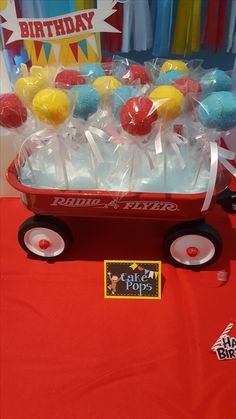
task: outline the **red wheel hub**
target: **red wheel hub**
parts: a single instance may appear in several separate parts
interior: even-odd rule
[[[49,245],[50,247],[50,242],[48,240],[44,239],[43,239],[39,241],[39,245],[40,249],[44,250],[48,249]]]
[[[197,248],[193,246],[192,247],[188,247],[186,250],[187,254],[191,257],[193,257],[197,256],[197,255],[199,252],[198,248]]]

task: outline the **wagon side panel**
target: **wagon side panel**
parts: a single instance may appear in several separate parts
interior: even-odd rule
[[[202,213],[201,209],[204,197],[204,194],[200,194],[191,196],[187,195],[153,194],[137,194],[129,193],[121,197],[117,194],[102,193],[80,192],[52,191],[48,194],[39,193],[22,193],[22,199],[23,203],[28,209],[37,214],[44,215],[81,217],[104,217],[135,218],[169,220],[191,220],[200,218],[206,215],[206,213]]]

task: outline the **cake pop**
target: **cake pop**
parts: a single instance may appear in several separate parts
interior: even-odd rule
[[[46,79],[41,77],[38,77],[30,76],[28,77],[24,77],[17,80],[15,86],[15,91],[17,95],[22,101],[24,103],[29,106],[30,106],[35,95],[37,93],[42,89],[46,87]]]
[[[111,95],[115,90],[122,86],[122,85],[119,80],[112,76],[104,76],[97,78],[93,83],[93,87],[97,90],[99,94],[101,99],[103,100],[105,99],[107,94]]]
[[[161,68],[160,73],[163,73],[170,70],[176,70],[184,74],[187,74],[188,72],[188,68],[186,63],[182,61],[178,60],[168,60],[164,62]]]
[[[232,92],[227,92],[224,91],[220,92],[215,92],[210,95],[206,98],[199,104],[198,111],[199,120],[205,127],[210,128],[214,128],[218,130],[227,130],[232,128],[236,126],[236,96],[234,96]]]
[[[120,119],[123,130],[134,136],[142,136],[146,135],[150,133],[152,128],[152,124],[156,121],[158,117],[157,112],[153,105],[152,101],[146,97],[139,96],[139,97],[130,98],[122,107],[120,113]]]
[[[181,109],[184,99],[183,94],[173,86],[161,86],[156,88],[150,93],[149,97],[153,102],[157,110],[158,114],[162,119],[166,120],[170,120],[175,118],[181,113]]]
[[[201,87],[199,83],[195,80],[190,78],[179,78],[172,83],[172,86],[179,90],[185,97],[188,94],[194,93],[198,93],[201,91]]]
[[[90,116],[97,112],[99,104],[100,98],[98,93],[96,89],[95,90],[92,86],[86,85],[82,85],[78,86],[74,86],[71,90],[71,94],[76,94],[76,100],[73,113],[73,117],[77,118],[79,117],[84,119],[87,120],[89,116]]]
[[[217,69],[216,70],[210,71],[209,71],[201,78],[200,82],[201,88],[204,93],[210,93],[220,91],[228,91],[232,90],[232,81],[229,75],[227,75],[224,71]]]
[[[123,77],[122,79],[123,79],[125,84],[132,84],[136,81],[143,85],[143,84],[147,84],[151,82],[151,78],[147,69],[142,65],[138,64],[130,65],[126,73]]]
[[[34,114],[41,122],[52,125],[56,126],[57,125],[62,124],[69,115],[71,108],[70,102],[66,94],[61,90],[54,88],[47,88],[38,92],[35,96],[32,103],[32,109]]]
[[[83,76],[87,76],[94,80],[100,77],[105,76],[105,72],[101,66],[101,65],[94,63],[90,63],[83,65],[80,69],[80,71]]]
[[[6,94],[0,95],[0,126],[4,127],[5,128],[17,128],[21,126],[27,119],[27,110],[17,95],[13,93],[8,93]]]
[[[158,86],[165,85],[170,85],[178,79],[182,78],[182,74],[183,75],[180,71],[174,70],[170,70],[158,75],[160,76],[156,79],[156,83]]]
[[[55,87],[59,88],[70,89],[72,86],[77,85],[85,84],[86,83],[85,79],[81,73],[79,71],[70,69],[66,69],[57,74],[55,81]]]
[[[123,86],[114,91],[112,98],[111,104],[112,110],[116,118],[119,118],[120,114],[120,111],[125,102],[129,99],[133,97],[137,97],[139,94],[138,90],[131,86]]]

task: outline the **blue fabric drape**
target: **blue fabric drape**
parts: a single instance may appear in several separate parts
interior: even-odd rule
[[[169,54],[171,46],[171,35],[172,25],[174,6],[174,0],[152,0],[151,7],[151,11],[155,14],[153,18],[155,22],[154,29],[153,54],[155,56],[166,56]]]
[[[133,49],[137,51],[144,51],[152,47],[152,23],[150,9],[148,0],[128,0],[124,3],[123,32],[122,52],[128,52]]]

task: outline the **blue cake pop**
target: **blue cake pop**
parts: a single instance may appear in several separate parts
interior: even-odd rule
[[[105,76],[105,72],[102,67],[98,64],[93,63],[89,63],[84,65],[80,68],[81,75],[88,76],[92,78],[92,80],[94,80],[100,77]]]
[[[112,96],[111,104],[112,110],[116,118],[119,118],[121,109],[124,104],[128,99],[139,96],[139,94],[138,90],[131,86],[123,86],[115,90]]]
[[[223,71],[218,69],[207,72],[201,79],[200,82],[201,88],[204,93],[210,93],[215,92],[228,91],[232,90],[232,81],[229,75],[228,75]]]
[[[100,98],[98,93],[96,89],[95,90],[92,86],[86,85],[76,85],[78,86],[74,86],[70,91],[71,96],[72,95],[76,92],[77,96],[73,113],[73,117],[77,118],[79,117],[84,119],[87,120],[89,116],[90,116],[97,112],[99,104]]]
[[[160,76],[156,79],[156,83],[158,86],[165,85],[170,85],[178,79],[182,78],[183,77],[183,73],[176,70],[172,70],[165,72],[159,75]]]
[[[200,121],[205,127],[210,128],[214,128],[218,130],[227,130],[233,128],[236,124],[236,96],[234,96],[232,92],[227,92],[223,91],[221,92],[215,92],[210,95],[202,101],[199,105],[198,110],[198,114]]]

